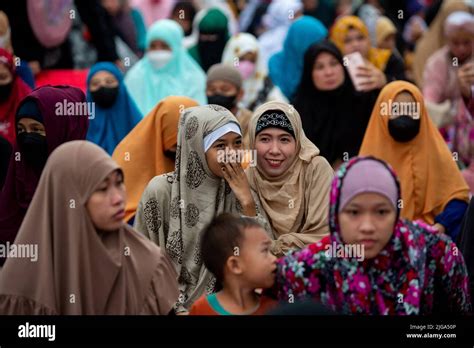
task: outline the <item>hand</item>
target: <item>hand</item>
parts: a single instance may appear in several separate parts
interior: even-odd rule
[[[441,233],[444,233],[442,234],[446,233],[446,230],[444,226],[438,223],[435,223],[432,227],[436,229]]]
[[[383,87],[387,82],[387,80],[384,73],[368,61],[366,66],[359,66],[356,75],[357,78],[361,80],[359,84],[359,91],[367,92],[375,89],[379,89]]]
[[[242,167],[240,163],[226,162],[228,163],[221,163],[221,168],[225,179],[234,193],[237,199],[240,203],[243,209],[244,215],[249,216],[255,216],[257,215],[254,201],[247,178]]]
[[[471,88],[474,84],[474,62],[470,62],[465,64],[460,67],[457,72],[458,79],[461,91],[462,96],[468,99],[472,97],[471,92]]]

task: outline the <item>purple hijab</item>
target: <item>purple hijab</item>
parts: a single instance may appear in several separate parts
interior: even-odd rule
[[[67,86],[53,86],[47,85],[36,89],[23,99],[18,108],[27,100],[35,101],[43,118],[49,155],[60,145],[68,141],[85,139],[89,122],[87,115],[83,116],[73,115],[61,116],[57,114],[56,103],[71,102],[86,102],[85,94],[78,88]],[[15,161],[15,154],[21,151],[15,142],[4,186],[0,194],[0,244],[13,243],[34,194],[41,175],[42,169],[38,170],[31,167],[24,161]],[[0,259],[0,266],[6,260]]]

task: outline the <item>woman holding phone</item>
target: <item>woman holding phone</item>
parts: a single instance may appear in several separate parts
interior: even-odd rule
[[[293,103],[301,117],[303,128],[307,137],[318,147],[321,153],[334,168],[349,158],[357,155],[375,102],[380,89],[376,88],[366,92],[360,92],[356,90],[343,63],[343,57],[338,48],[330,40],[313,45],[306,51],[302,79]]]
[[[389,50],[371,47],[368,29],[361,19],[355,16],[344,16],[336,21],[332,28],[330,35],[330,39],[332,40],[345,56],[357,52],[361,54],[366,64],[357,68],[357,75],[361,80],[359,86],[361,91],[368,91],[377,88],[382,88],[385,84],[394,80],[405,80],[404,65],[403,61]]]

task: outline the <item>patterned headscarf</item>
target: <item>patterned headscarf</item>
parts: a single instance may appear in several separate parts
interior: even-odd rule
[[[463,257],[449,237],[431,229],[426,225],[422,225],[399,219],[399,210],[392,237],[382,251],[375,257],[361,262],[355,257],[339,258],[327,253],[328,245],[332,248],[343,245],[338,218],[338,211],[341,189],[346,175],[357,162],[364,161],[379,161],[384,164],[399,186],[395,173],[386,163],[371,157],[356,157],[340,167],[335,176],[331,187],[329,221],[331,233],[329,237],[298,252],[294,252],[279,260],[278,265],[276,288],[280,299],[287,301],[290,296],[301,299],[311,296],[339,313],[350,314],[415,315],[435,313],[441,301],[448,311],[463,313],[471,311],[468,288],[468,277]]]
[[[208,166],[204,149],[204,137],[225,125],[239,122],[229,110],[217,105],[205,105],[185,109],[180,119],[177,142],[176,159],[174,172],[157,176],[150,181],[143,194],[136,213],[135,228],[160,246],[164,247],[174,262],[178,274],[181,294],[176,310],[180,312],[187,308],[206,291],[210,293],[214,290],[215,280],[204,265],[200,253],[200,239],[203,228],[222,212],[241,214],[242,208],[225,179],[215,176]],[[258,213],[257,219],[270,232],[270,228],[264,217]],[[255,193],[254,198],[257,205],[257,212],[262,211]]]

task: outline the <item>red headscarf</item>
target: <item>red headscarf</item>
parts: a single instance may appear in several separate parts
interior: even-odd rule
[[[0,101],[0,135],[9,141],[13,146],[16,136],[15,115],[18,105],[23,98],[31,92],[31,88],[16,75],[13,55],[4,49],[0,47],[0,64],[6,65],[13,77],[12,84],[12,89],[9,97],[4,101]]]

